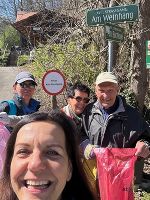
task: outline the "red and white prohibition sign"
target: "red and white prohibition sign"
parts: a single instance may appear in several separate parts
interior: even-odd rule
[[[64,75],[58,70],[50,70],[46,72],[42,79],[42,86],[45,92],[49,94],[50,95],[55,95],[59,94],[65,89],[66,85],[66,81]]]

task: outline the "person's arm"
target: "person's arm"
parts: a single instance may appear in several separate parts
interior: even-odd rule
[[[135,155],[137,155],[137,156],[145,158],[149,156],[150,154],[150,125],[146,122],[143,120],[143,125],[144,129],[143,129],[144,131],[143,132],[140,136],[137,142],[135,147],[137,150]]]
[[[94,156],[95,158],[94,149],[96,147],[98,146],[96,145],[91,144],[88,132],[88,122],[89,124],[88,119],[89,115],[88,110],[89,112],[88,106],[84,111],[84,113],[82,115],[82,125],[83,125],[81,133],[81,140],[80,145],[81,151],[83,155],[86,159],[92,159]]]
[[[10,108],[8,103],[6,102],[8,101],[4,101],[0,103],[0,112],[4,112],[9,113]]]
[[[0,122],[1,122],[5,125],[10,125],[8,126],[14,127],[21,119],[25,117],[25,115],[23,116],[9,115],[5,112],[1,112],[0,115]]]

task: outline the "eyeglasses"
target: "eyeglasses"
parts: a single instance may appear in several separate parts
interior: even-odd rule
[[[34,89],[35,88],[35,84],[31,82],[32,83],[27,83],[23,82],[19,84],[21,87],[22,88],[27,88]]]
[[[88,98],[83,98],[79,96],[75,97],[72,98],[76,99],[77,103],[78,102],[84,101],[82,102],[87,103],[91,100]]]

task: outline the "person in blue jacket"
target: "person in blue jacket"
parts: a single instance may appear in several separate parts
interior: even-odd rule
[[[0,112],[5,112],[9,115],[14,115],[21,116],[30,114],[35,112],[39,110],[40,106],[40,102],[34,99],[33,96],[35,93],[37,84],[35,78],[30,72],[26,71],[22,71],[16,76],[13,87],[14,92],[14,96],[12,100],[6,100],[1,102],[0,105]]]

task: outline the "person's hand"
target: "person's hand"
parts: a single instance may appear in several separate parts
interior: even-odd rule
[[[85,158],[87,159],[91,159],[95,157],[94,148],[98,147],[99,146],[95,145],[90,144],[90,143],[89,139],[87,139],[83,141],[80,145],[82,151]]]
[[[135,147],[137,150],[135,154],[136,156],[145,158],[149,156],[150,154],[149,146],[144,142],[143,141],[139,141],[136,143],[136,147]]]
[[[4,125],[8,125],[10,122],[10,120],[8,114],[5,112],[0,112],[0,122],[4,124]]]

